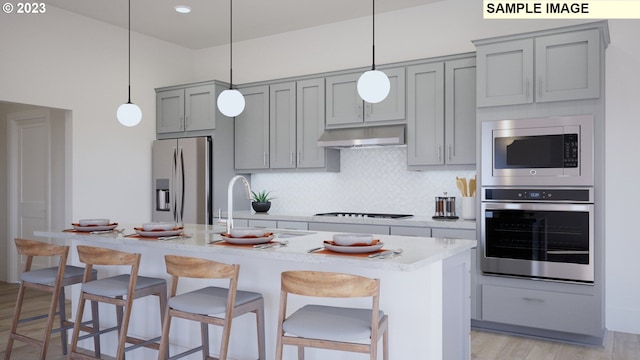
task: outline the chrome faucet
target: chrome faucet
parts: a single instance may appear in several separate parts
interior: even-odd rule
[[[245,188],[248,200],[251,200],[251,192],[250,185],[248,181],[245,177],[240,175],[235,175],[230,181],[228,185],[228,206],[227,210],[228,214],[226,226],[227,228],[227,234],[230,234],[230,232],[233,227],[233,221],[232,217],[233,207],[233,187],[235,182],[240,179],[243,183]]]

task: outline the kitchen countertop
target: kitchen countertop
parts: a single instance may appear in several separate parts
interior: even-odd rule
[[[326,222],[324,223],[341,223],[364,224],[370,224],[396,226],[419,227],[441,228],[464,229],[476,230],[476,220],[434,220],[431,216],[425,215],[415,215],[411,218],[401,219],[360,218],[324,216],[319,216],[300,214],[294,214],[283,212],[278,212],[270,211],[267,213],[256,213],[247,209],[246,211],[233,211],[233,219],[267,220],[276,221]],[[223,219],[226,219],[226,212],[222,212]]]
[[[476,246],[476,240],[442,238],[410,237],[390,235],[375,235],[378,239],[384,243],[383,249],[403,249],[403,254],[382,260],[373,260],[366,257],[349,256],[342,254],[319,254],[306,252],[312,248],[321,247],[324,240],[331,240],[334,233],[326,232],[273,229],[277,240],[288,240],[288,245],[282,247],[262,250],[249,247],[215,244],[210,242],[221,239],[220,234],[221,226],[193,224],[184,224],[184,233],[192,236],[160,241],[153,238],[132,238],[113,233],[96,235],[79,232],[47,231],[35,231],[34,235],[58,239],[71,239],[84,240],[96,243],[131,245],[141,245],[173,249],[201,252],[206,252],[262,258],[274,260],[285,260],[303,263],[324,264],[350,264],[360,267],[384,270],[401,271],[410,271],[461,253]],[[118,227],[125,229],[125,233],[132,233],[131,229],[137,226],[124,224]]]
[[[240,289],[262,293],[265,299],[265,336],[267,352],[266,360],[274,360],[281,272],[292,270],[330,271],[351,273],[380,279],[381,287],[380,307],[389,315],[389,355],[391,359],[413,359],[417,354],[430,359],[456,359],[469,358],[471,249],[476,246],[476,240],[379,235],[385,249],[404,249],[401,255],[383,259],[370,259],[366,256],[356,256],[308,253],[309,249],[322,246],[323,242],[332,238],[333,232],[322,232],[276,229],[277,241],[288,240],[288,246],[261,250],[248,246],[232,246],[209,243],[221,238],[222,226],[185,224],[185,233],[192,237],[161,241],[126,237],[120,234],[93,235],[55,230],[35,231],[33,235],[51,238],[51,242],[64,243],[72,246],[89,245],[142,253],[140,269],[141,275],[168,278],[163,257],[168,254],[192,256],[241,265],[241,273],[238,284]],[[145,338],[157,336],[160,325],[157,313],[158,303],[154,296],[136,300],[129,331]],[[251,316],[234,319],[229,355],[235,359],[255,358],[256,348],[254,342],[247,342],[246,334],[255,334],[255,321]],[[178,352],[200,345],[199,328],[197,322],[176,323],[177,328],[171,339],[171,346]],[[109,355],[115,348],[117,334],[105,334],[101,339],[105,353]],[[180,292],[193,290],[202,287],[201,279],[181,279]],[[309,360],[322,360],[327,358],[327,352],[317,349],[306,349],[305,358]],[[157,351],[139,348],[133,356],[137,359],[157,359]],[[366,308],[372,306],[369,298],[349,299],[350,306]],[[112,309],[100,308],[100,318],[106,327],[113,317]],[[334,355],[336,359],[353,360],[362,358],[360,354],[346,352]],[[297,350],[285,346],[284,360],[297,360]],[[122,270],[99,268],[99,277],[114,276]],[[78,287],[72,287],[72,307],[77,310]],[[298,307],[309,301],[295,297],[289,300],[291,305]],[[76,251],[70,252],[70,264],[81,266]],[[128,235],[136,225],[118,224]],[[87,338],[79,346],[92,349],[92,342]],[[199,359],[201,354],[193,354],[184,359]]]

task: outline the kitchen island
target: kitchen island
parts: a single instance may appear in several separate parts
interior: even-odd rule
[[[367,257],[320,252],[308,253],[309,249],[322,246],[324,240],[331,240],[333,233],[285,230],[275,230],[277,241],[289,241],[286,246],[268,249],[229,245],[224,242],[211,243],[220,239],[219,227],[208,225],[187,225],[184,233],[192,236],[163,241],[127,237],[120,234],[92,235],[84,233],[46,230],[33,232],[36,236],[47,237],[54,242],[75,246],[81,244],[105,247],[126,251],[142,253],[141,275],[169,278],[165,271],[163,255],[170,254],[200,257],[228,263],[241,264],[239,289],[261,292],[265,299],[266,341],[267,359],[274,359],[281,272],[289,270],[308,270],[346,272],[381,279],[380,307],[389,315],[389,359],[468,359],[470,355],[470,251],[476,244],[476,240],[381,235],[377,236],[384,244],[384,249],[404,249],[401,255],[383,259],[371,259]],[[230,344],[230,359],[254,359],[257,353],[255,341],[255,320],[250,314],[234,319]],[[139,299],[134,304],[130,332],[138,336],[153,337],[158,335],[160,327],[157,299]],[[196,323],[176,321],[172,326],[171,339],[173,352],[182,350],[177,344],[188,347],[199,344],[199,327]],[[364,355],[307,348],[306,359],[362,359]],[[115,324],[115,312],[111,307],[101,306],[100,321],[106,326]],[[209,281],[188,279],[180,283],[178,291],[182,292],[205,286]],[[103,349],[115,349],[115,336],[103,336]],[[350,306],[370,307],[370,299],[349,299]],[[136,358],[154,358],[158,355],[153,351],[139,348]],[[124,269],[99,269],[99,277],[111,276]],[[217,352],[220,332],[216,328],[209,333],[217,339],[212,345],[212,354]],[[285,347],[284,359],[296,359],[296,350],[292,347]],[[294,308],[306,303],[309,299],[291,298],[290,305]],[[75,287],[72,294],[74,314],[79,290]],[[78,264],[77,254],[72,250],[71,263]],[[126,230],[133,229],[133,225],[125,225]],[[87,342],[85,347],[92,348],[91,342]],[[199,354],[193,354],[192,358],[199,358]]]

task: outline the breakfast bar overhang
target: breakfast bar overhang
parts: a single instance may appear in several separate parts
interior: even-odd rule
[[[263,293],[265,301],[266,339],[267,359],[274,359],[281,272],[289,270],[309,270],[351,273],[381,279],[380,307],[389,317],[389,359],[470,359],[470,287],[471,253],[476,244],[475,240],[384,235],[376,236],[384,245],[384,249],[403,249],[402,254],[384,259],[372,259],[344,254],[308,253],[309,249],[316,248],[332,238],[334,233],[285,230],[274,230],[277,241],[288,240],[287,246],[259,250],[249,246],[235,246],[220,242],[220,231],[212,225],[199,225],[185,224],[184,233],[191,236],[161,241],[154,238],[131,238],[118,233],[94,235],[87,233],[52,230],[35,231],[34,235],[51,239],[55,243],[65,243],[72,246],[71,263],[79,266],[75,245],[86,245],[104,247],[142,254],[140,275],[169,278],[165,271],[164,255],[171,254],[197,257],[240,265],[239,289]],[[255,342],[255,320],[248,315],[234,319],[229,348],[230,359],[252,359],[258,357]],[[151,338],[159,335],[160,324],[157,301],[141,299],[134,302],[129,332],[142,337]],[[176,321],[171,328],[171,345],[175,352],[200,343],[199,326],[193,323]],[[305,358],[309,360],[332,359],[340,360],[362,359],[364,355],[317,349],[306,349]],[[179,284],[178,294],[211,284],[211,280],[186,279]],[[100,309],[100,319],[104,326],[114,326],[115,309],[103,305]],[[103,353],[112,353],[116,346],[115,335],[102,337]],[[154,350],[134,349],[136,358],[154,359],[158,356]],[[371,307],[370,299],[348,299],[350,307]],[[216,354],[220,330],[212,327],[209,335],[216,340],[212,342],[212,353]],[[297,359],[296,348],[284,347],[284,359]],[[309,299],[291,298],[289,303],[292,309],[307,303]],[[73,315],[76,311],[79,288],[72,287]],[[99,278],[114,275],[102,269],[98,268]],[[92,350],[92,342],[88,340],[80,345]],[[201,354],[192,354],[190,358],[199,359]],[[134,225],[123,225],[129,230]]]

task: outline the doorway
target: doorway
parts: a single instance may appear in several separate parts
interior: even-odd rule
[[[49,240],[33,237],[33,231],[63,226],[65,216],[67,160],[65,138],[69,112],[62,110],[29,105],[0,102],[0,113],[6,122],[4,138],[6,146],[0,152],[5,152],[4,170],[6,170],[5,184],[6,194],[4,198],[6,212],[3,217],[0,209],[0,223],[5,222],[6,235],[1,244],[4,249],[3,256],[7,267],[0,272],[0,279],[11,282],[17,281],[20,271],[24,268],[23,259],[17,255],[13,239],[19,237],[44,241]],[[33,263],[34,268],[46,267],[54,265],[45,262]]]

